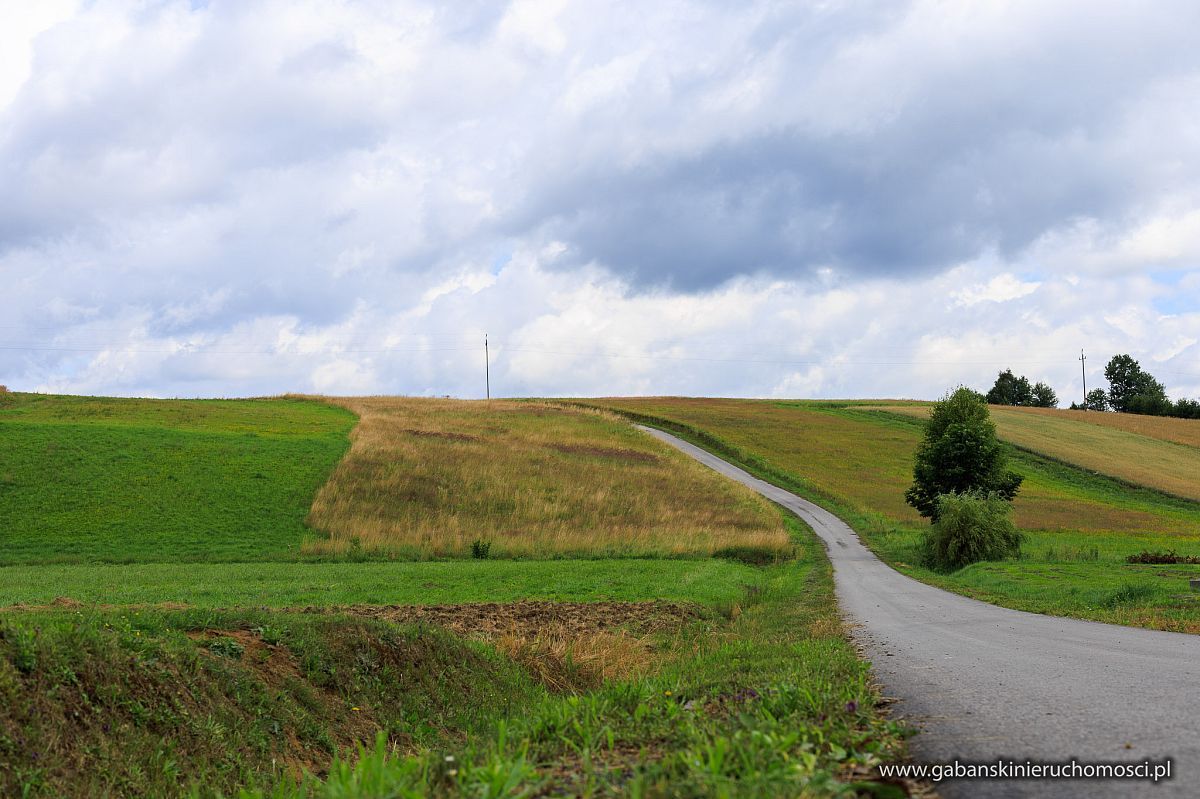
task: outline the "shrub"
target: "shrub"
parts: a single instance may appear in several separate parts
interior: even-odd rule
[[[1173,564],[1200,564],[1200,557],[1185,555],[1180,555],[1171,549],[1162,552],[1145,550],[1139,553],[1127,556],[1126,562],[1132,564],[1152,564],[1156,565]]]
[[[486,559],[489,557],[491,543],[478,539],[471,544],[471,551],[473,559]]]
[[[938,498],[938,517],[927,533],[924,543],[924,558],[926,565],[937,570],[952,571],[978,561],[995,560],[1019,556],[1021,544],[1025,537],[1015,526],[1010,517],[1011,505],[997,493],[966,492],[959,494],[944,494]]]

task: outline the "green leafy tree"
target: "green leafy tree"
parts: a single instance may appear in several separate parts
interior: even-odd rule
[[[1173,405],[1170,415],[1180,418],[1189,419],[1200,419],[1200,401],[1191,399],[1181,398]]]
[[[1033,404],[1033,391],[1028,379],[1024,376],[1017,377],[1009,368],[999,373],[994,385],[986,394],[986,400],[988,404],[1022,406]]]
[[[1108,396],[1104,390],[1097,388],[1087,393],[1084,405],[1085,410],[1104,411],[1108,410],[1109,406]]]
[[[1006,500],[1014,499],[1023,477],[1006,469],[1006,459],[983,397],[970,389],[960,387],[935,403],[915,460],[913,485],[906,492],[906,501],[924,516],[937,520],[939,497],[945,494],[960,494],[970,491],[993,493]]]
[[[936,570],[951,571],[978,561],[995,560],[1019,556],[1021,544],[1025,537],[1015,526],[1012,520],[1010,503],[995,493],[966,492],[959,494],[943,494],[938,501],[938,518],[926,535],[924,542],[924,558],[926,565]]]
[[[1163,385],[1140,367],[1139,363],[1128,354],[1114,355],[1105,368],[1104,373],[1109,382],[1108,403],[1112,411],[1123,412],[1162,415],[1168,412],[1171,407]]]
[[[1058,399],[1055,391],[1047,383],[1039,382],[1033,386],[1032,393],[1032,405],[1036,407],[1055,408],[1058,404]]]

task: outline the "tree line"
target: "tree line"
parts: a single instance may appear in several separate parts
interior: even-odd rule
[[[1194,419],[1200,419],[1200,401],[1184,398],[1171,402],[1162,383],[1140,367],[1139,363],[1128,354],[1120,354],[1111,357],[1103,372],[1109,384],[1109,389],[1097,388],[1087,392],[1083,404],[1070,404],[1071,410],[1092,410]],[[1041,382],[1032,385],[1024,375],[1016,376],[1010,368],[999,373],[995,383],[985,396],[987,404],[1035,407],[1056,407],[1058,403],[1057,395],[1049,385]]]

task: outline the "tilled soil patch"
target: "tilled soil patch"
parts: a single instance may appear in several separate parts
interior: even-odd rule
[[[333,608],[308,606],[303,612],[314,613],[343,612],[400,623],[427,623],[442,627],[459,634],[493,638],[514,633],[533,635],[552,627],[574,635],[621,631],[640,636],[673,631],[704,616],[702,607],[696,604],[660,600],[649,602],[559,602],[524,600],[510,603],[470,603],[454,605],[392,605],[382,606],[356,605]]]
[[[335,608],[309,607],[301,610],[310,613],[343,612],[402,624],[423,623],[444,628],[456,634],[486,640],[517,662],[552,691],[563,693],[592,689],[609,680],[633,677],[653,670],[662,658],[664,647],[653,639],[657,634],[674,632],[706,615],[700,605],[659,600],[651,602],[556,602],[527,600],[509,603],[470,603],[458,605],[349,606]]]

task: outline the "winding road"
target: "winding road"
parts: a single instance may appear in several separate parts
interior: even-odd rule
[[[897,573],[872,554],[845,523],[819,506],[757,478],[713,455],[658,429],[640,428],[797,514],[824,540],[834,568],[840,606],[886,694],[897,699],[894,712],[921,730],[909,743],[914,763],[1062,761],[1134,763],[1172,758],[1171,779],[1155,783],[1131,779],[1082,780],[946,780],[936,787],[944,797],[1076,796],[1111,797],[1143,796],[1164,797],[1200,796],[1200,683],[1200,637],[1040,615],[1001,608],[938,589]]]

